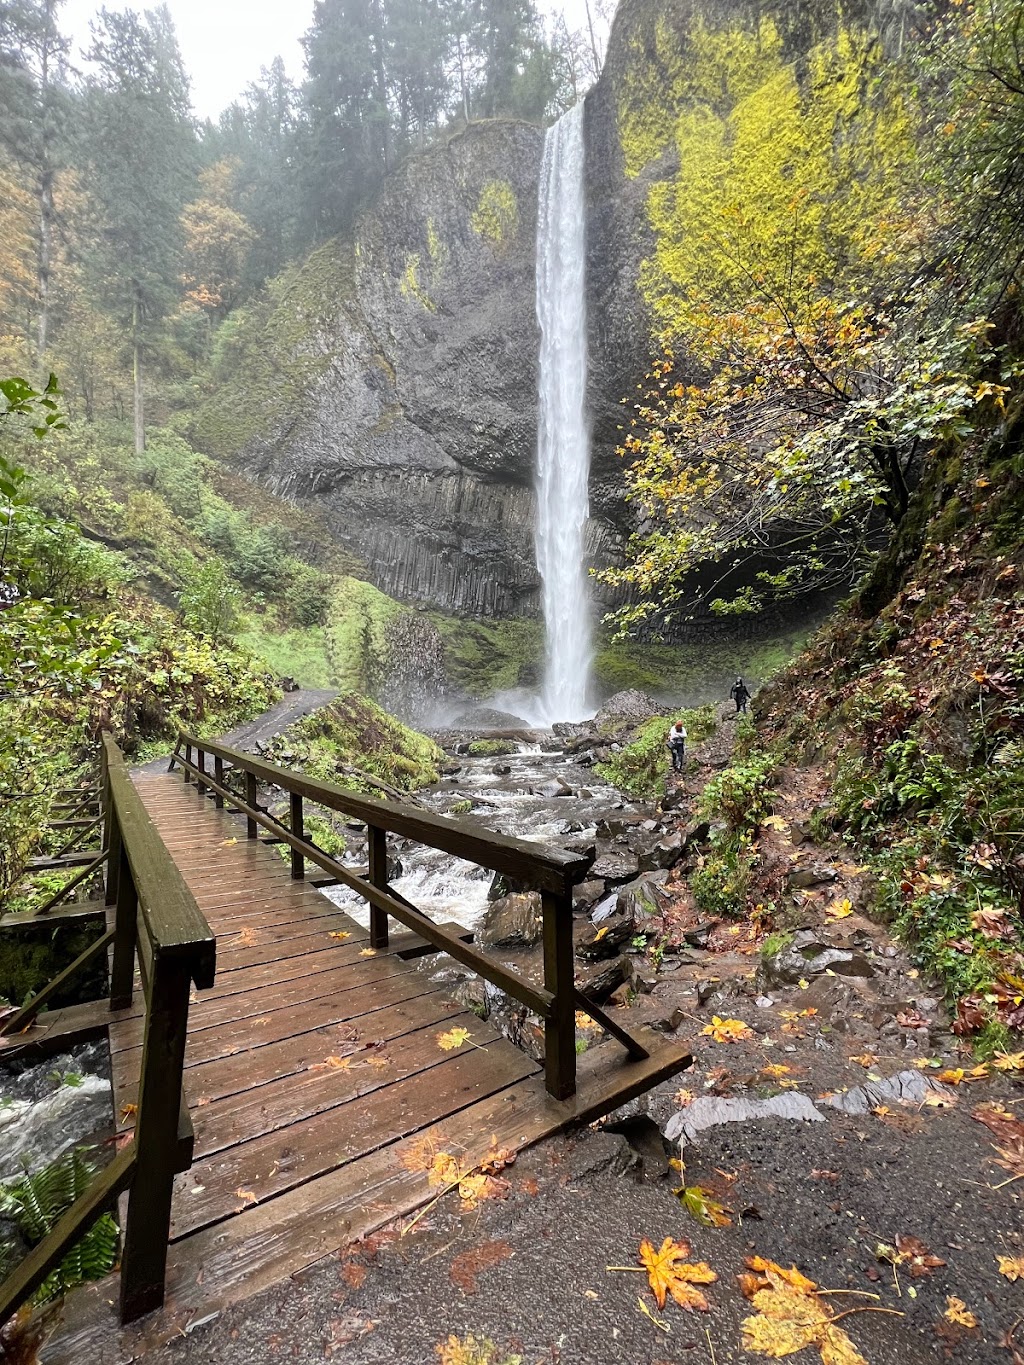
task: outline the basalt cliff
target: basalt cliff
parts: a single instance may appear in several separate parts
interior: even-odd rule
[[[214,382],[188,433],[197,446],[302,505],[311,500],[378,587],[394,597],[473,617],[535,616],[539,597],[533,542],[538,334],[535,307],[535,236],[544,131],[526,123],[496,119],[459,130],[395,168],[350,240],[333,241],[271,283],[220,340]],[[907,0],[880,0],[840,7],[836,1],[621,0],[603,77],[587,99],[589,394],[594,426],[589,552],[595,565],[615,559],[631,526],[618,447],[627,404],[646,373],[658,335],[670,323],[673,294],[695,286],[675,269],[681,203],[701,189],[688,181],[687,145],[695,115],[732,138],[756,135],[756,118],[769,117],[784,88],[819,104],[821,72],[846,72],[836,136],[853,137],[873,119],[870,84],[873,67],[911,34],[915,9]],[[851,52],[861,65],[850,79]]]

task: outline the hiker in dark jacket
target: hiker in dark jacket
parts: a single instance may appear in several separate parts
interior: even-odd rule
[[[666,742],[666,746],[670,751],[672,759],[672,771],[681,773],[684,769],[685,753],[685,748],[687,737],[687,730],[680,719],[669,730]]]
[[[751,694],[742,677],[737,677],[730,691],[729,695],[735,702],[737,714],[741,712],[746,713]]]

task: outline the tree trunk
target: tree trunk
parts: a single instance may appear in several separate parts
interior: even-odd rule
[[[38,259],[39,315],[38,324],[38,349],[40,356],[44,355],[48,346],[50,286],[52,253],[52,231],[54,215],[53,186],[53,170],[47,169],[41,173],[39,184],[39,205],[40,233]]]
[[[590,0],[585,0],[586,13],[591,47],[594,65],[594,70],[595,80],[599,78],[601,74],[602,65],[596,40],[591,11]]]
[[[132,320],[133,324],[133,407],[134,447],[136,455],[145,452],[145,431],[140,338],[141,308],[137,294],[133,304]]]

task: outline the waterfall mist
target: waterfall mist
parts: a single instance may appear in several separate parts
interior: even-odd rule
[[[537,241],[536,302],[541,335],[539,370],[539,410],[536,549],[546,627],[546,665],[539,703],[546,722],[580,720],[588,714],[588,686],[593,652],[590,596],[584,558],[584,534],[589,512],[590,433],[586,409],[587,343],[585,283],[585,215],[583,106],[581,102],[546,132],[540,189]]]

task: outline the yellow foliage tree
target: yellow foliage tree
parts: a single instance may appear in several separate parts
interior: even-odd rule
[[[238,164],[233,158],[225,158],[203,171],[200,176],[200,197],[185,208],[182,217],[185,240],[183,281],[187,300],[216,322],[222,321],[238,300],[245,263],[256,235],[249,223],[232,205]]]

